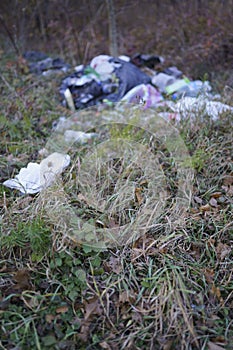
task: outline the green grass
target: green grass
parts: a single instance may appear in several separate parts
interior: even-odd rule
[[[171,223],[169,215],[177,189],[177,170],[170,151],[156,139],[151,140],[151,150],[160,155],[160,163],[167,178],[167,189],[170,201],[150,229],[137,239],[121,246],[102,249],[92,245],[91,239],[83,244],[67,232],[67,220],[58,221],[60,212],[54,212],[55,221],[47,211],[66,197],[75,213],[82,221],[98,228],[115,226],[123,211],[129,209],[138,214],[140,208],[135,199],[122,192],[123,178],[138,185],[143,204],[149,197],[149,190],[142,181],[147,180],[139,158],[122,160],[99,165],[98,171],[99,201],[104,197],[110,210],[97,210],[92,197],[79,191],[78,162],[83,160],[93,147],[92,143],[71,149],[70,153],[75,159],[62,178],[64,186],[61,193],[55,192],[53,187],[46,193],[57,194],[53,201],[42,195],[22,196],[17,192],[1,186],[0,191],[1,228],[0,283],[0,349],[7,349],[173,349],[209,349],[211,342],[230,350],[233,345],[233,327],[232,318],[233,288],[232,269],[233,219],[232,215],[233,203],[232,115],[225,113],[218,121],[208,123],[197,119],[195,126],[184,120],[178,127],[191,156],[195,174],[193,185],[191,206],[185,212],[182,223]],[[51,136],[51,123],[62,114],[69,116],[69,112],[60,107],[56,92],[61,77],[43,78],[20,74],[14,65],[9,69],[2,67],[1,98],[0,178],[1,182],[14,175],[30,161],[37,161],[39,151]],[[93,131],[99,132],[103,140],[108,133],[114,138],[119,138],[122,130],[117,127],[109,130],[98,128],[98,112],[93,118]],[[124,140],[131,140],[132,134],[136,134],[137,141],[148,139],[148,134],[130,127],[123,127]],[[113,197],[116,183],[119,208],[115,210]],[[93,110],[80,113],[81,124]],[[107,170],[112,178],[110,182],[106,181]],[[64,218],[69,219],[66,215],[66,207],[62,206]],[[89,179],[84,188],[92,188]],[[123,217],[128,223],[129,216]],[[114,114],[110,109],[106,114]]]

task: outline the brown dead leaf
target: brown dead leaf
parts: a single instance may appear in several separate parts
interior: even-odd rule
[[[206,268],[204,271],[204,275],[208,284],[212,284],[213,283],[214,275],[214,270],[212,269]]]
[[[65,306],[61,306],[56,309],[56,313],[58,314],[62,314],[67,312],[69,309],[67,305],[63,305]]]
[[[130,291],[126,291],[126,290],[124,291],[119,293],[119,303],[123,303],[121,304],[128,303],[132,303],[136,300],[136,296],[134,292]]]
[[[226,244],[221,243],[220,241],[217,245],[216,250],[217,258],[220,260],[224,260],[225,257],[231,253],[231,247]]]
[[[21,269],[16,272],[14,276],[14,281],[15,279],[16,284],[14,288],[16,289],[25,290],[31,289],[31,285],[30,274],[29,270],[25,269]]]
[[[106,263],[109,265],[111,271],[112,271],[117,274],[119,274],[123,269],[122,265],[120,261],[119,257],[117,257],[111,256],[109,260],[110,261]]]
[[[141,180],[139,184],[141,185],[139,186],[147,187],[148,185],[148,180],[143,180],[142,181]]]
[[[229,175],[226,175],[223,180],[223,184],[226,186],[228,186],[233,185],[233,174]]]
[[[101,306],[100,302],[98,297],[94,297],[90,299],[84,301],[83,306],[84,304],[84,319],[80,320],[80,326],[81,324],[80,333],[77,333],[77,337],[84,342],[87,342],[90,332],[89,330],[90,330],[91,321],[95,315],[99,315],[102,313]]]
[[[222,345],[226,344],[226,340],[225,337],[220,335],[221,336],[217,336],[214,338],[212,338],[213,342],[216,343],[223,343],[220,345]]]
[[[133,262],[142,256],[145,257],[149,255],[153,255],[151,256],[158,254],[159,250],[157,247],[154,247],[156,243],[154,237],[148,234],[145,234],[133,243],[132,249],[131,252],[131,261]],[[161,246],[160,251],[162,254],[162,248]]]
[[[100,345],[102,349],[111,350],[111,347],[106,343],[108,342],[104,341],[99,344]]]
[[[199,209],[204,212],[212,210],[211,209],[211,208],[210,204],[205,204],[207,205],[200,206]]]
[[[220,301],[221,298],[221,292],[218,286],[217,288],[213,283],[211,290],[211,293],[216,296]]]
[[[207,242],[208,246],[209,246],[213,247],[215,244],[215,239],[213,238],[209,238]]]
[[[136,187],[135,190],[135,194],[136,200],[140,206],[143,202],[143,198],[141,194],[142,192],[142,188],[140,187]]]
[[[84,320],[81,322],[81,326],[80,333],[77,333],[77,336],[81,341],[86,342],[87,342],[89,335],[90,321],[86,321]]]
[[[55,316],[51,314],[48,314],[45,316],[46,322],[50,323],[49,324],[53,322],[56,317],[57,316]]]
[[[211,197],[216,198],[217,198],[221,197],[222,193],[223,192],[218,191],[213,193],[212,192]]]
[[[226,349],[221,346],[217,345],[217,344],[210,341],[209,341],[207,345],[208,345],[208,350],[224,350]]]
[[[159,253],[162,254],[167,254],[168,250],[168,248],[166,247],[162,247],[158,249]]]
[[[199,212],[200,211],[195,208],[190,208],[190,213],[193,214],[198,214]],[[193,218],[195,220],[201,220],[201,216],[199,215],[194,215]]]
[[[86,320],[90,319],[93,315],[100,315],[102,313],[101,306],[99,299],[100,298],[94,297],[90,299],[84,301],[85,310],[84,319]]]

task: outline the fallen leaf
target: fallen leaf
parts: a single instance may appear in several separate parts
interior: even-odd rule
[[[223,184],[226,186],[229,185],[233,185],[233,174],[231,175],[226,175],[223,180]]]
[[[140,182],[140,186],[142,186],[147,187],[148,185],[148,180],[143,180],[141,181]]]
[[[57,316],[55,316],[51,314],[48,314],[45,316],[46,322],[50,323],[49,324],[53,322],[56,317]]]
[[[205,204],[207,205],[200,206],[200,208],[199,209],[204,212],[212,210],[211,209],[211,208],[210,204]]]
[[[224,260],[225,257],[230,254],[232,249],[231,248],[231,247],[226,244],[224,244],[220,242],[217,245],[216,249],[217,257],[220,260]]]
[[[119,303],[133,303],[136,299],[135,293],[129,292],[131,291],[124,291],[119,293]]]
[[[108,343],[104,341],[99,344],[100,345],[102,349],[111,350],[111,347],[107,344]]]
[[[224,350],[226,349],[210,341],[208,343],[208,350]]]
[[[94,297],[90,299],[84,301],[85,310],[84,319],[87,320],[93,315],[100,315],[102,312],[100,305],[100,302],[98,298],[96,297]]]
[[[80,320],[81,327],[80,329],[80,333],[77,333],[77,337],[84,342],[87,342],[88,338],[90,334],[89,328],[90,328],[91,321],[94,315],[101,315],[102,311],[99,299],[98,297],[94,297],[90,299],[84,301],[83,306],[84,304],[84,319]]]
[[[62,314],[67,312],[69,308],[68,307],[67,305],[63,305],[65,306],[61,306],[56,309],[56,313],[58,314]]]
[[[222,194],[222,192],[218,191],[219,192],[215,192],[211,194],[211,197],[215,198],[219,198]]]
[[[16,272],[14,276],[14,279],[17,284],[15,285],[15,289],[26,290],[31,289],[30,275],[29,270],[25,269],[21,269]]]
[[[212,284],[213,282],[214,274],[214,270],[212,269],[206,268],[204,271],[204,275],[208,284]]]
[[[111,256],[108,263],[106,263],[110,266],[110,270],[117,274],[119,274],[123,269],[123,268],[120,261],[119,257],[115,257]]]
[[[226,345],[226,340],[224,336],[217,336],[214,338],[212,338],[213,342],[216,343],[223,343],[219,345]]]
[[[217,288],[213,283],[211,290],[211,293],[217,297],[219,299],[221,299],[221,292],[218,286]]]
[[[142,188],[140,187],[136,187],[135,190],[135,194],[136,200],[140,206],[143,202],[143,198],[141,194],[142,190]]]

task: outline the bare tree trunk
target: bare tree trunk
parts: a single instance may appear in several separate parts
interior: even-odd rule
[[[45,20],[46,20],[44,16],[43,10],[44,8],[44,4],[41,4],[41,1],[39,0],[36,1],[37,6],[38,14],[39,21],[40,31],[42,35],[42,39],[44,42],[45,44],[46,38],[46,29]]]
[[[110,55],[117,57],[118,55],[118,46],[117,39],[118,41],[117,35],[116,20],[114,4],[113,0],[106,0],[108,12],[109,31],[109,37],[110,45],[109,47]]]

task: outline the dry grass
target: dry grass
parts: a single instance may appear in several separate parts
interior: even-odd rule
[[[170,125],[170,129],[160,128],[166,124],[149,111],[125,106],[128,118],[120,111],[102,110],[92,128],[100,137],[84,146],[72,145],[69,149],[73,162],[64,175],[54,186],[37,196],[19,198],[10,206],[12,194],[4,189],[5,203],[2,220],[2,298],[4,314],[2,329],[2,347],[7,349],[18,342],[23,350],[28,348],[21,333],[26,334],[33,348],[71,349],[80,344],[78,348],[116,349],[207,349],[213,342],[225,349],[231,349],[233,340],[232,315],[232,131],[232,115],[224,114],[219,121],[207,123],[200,118],[191,129],[188,121],[181,122],[175,135],[182,135],[193,162],[187,162],[187,152],[177,153],[181,156],[185,155],[185,162],[176,164],[173,152],[179,143],[173,148],[160,137],[165,133],[173,136],[176,129]],[[192,182],[192,196],[186,198],[186,207],[179,222],[174,223],[172,212],[179,185],[178,169],[182,166],[190,178],[186,185]],[[80,124],[86,130],[94,111],[88,110],[77,113]],[[25,268],[30,277],[18,282],[14,275]],[[42,241],[38,240],[38,234],[46,240],[46,246],[39,252]],[[20,320],[20,310],[24,310],[25,318]],[[119,243],[119,237],[123,231],[123,245]],[[16,314],[14,322],[10,315],[14,309]],[[159,205],[164,205],[164,209],[158,213]],[[147,124],[156,134],[147,131]],[[117,116],[117,124],[111,122]],[[31,229],[35,235],[27,233]],[[47,144],[55,146],[53,141]],[[139,116],[141,112],[142,126]]]

